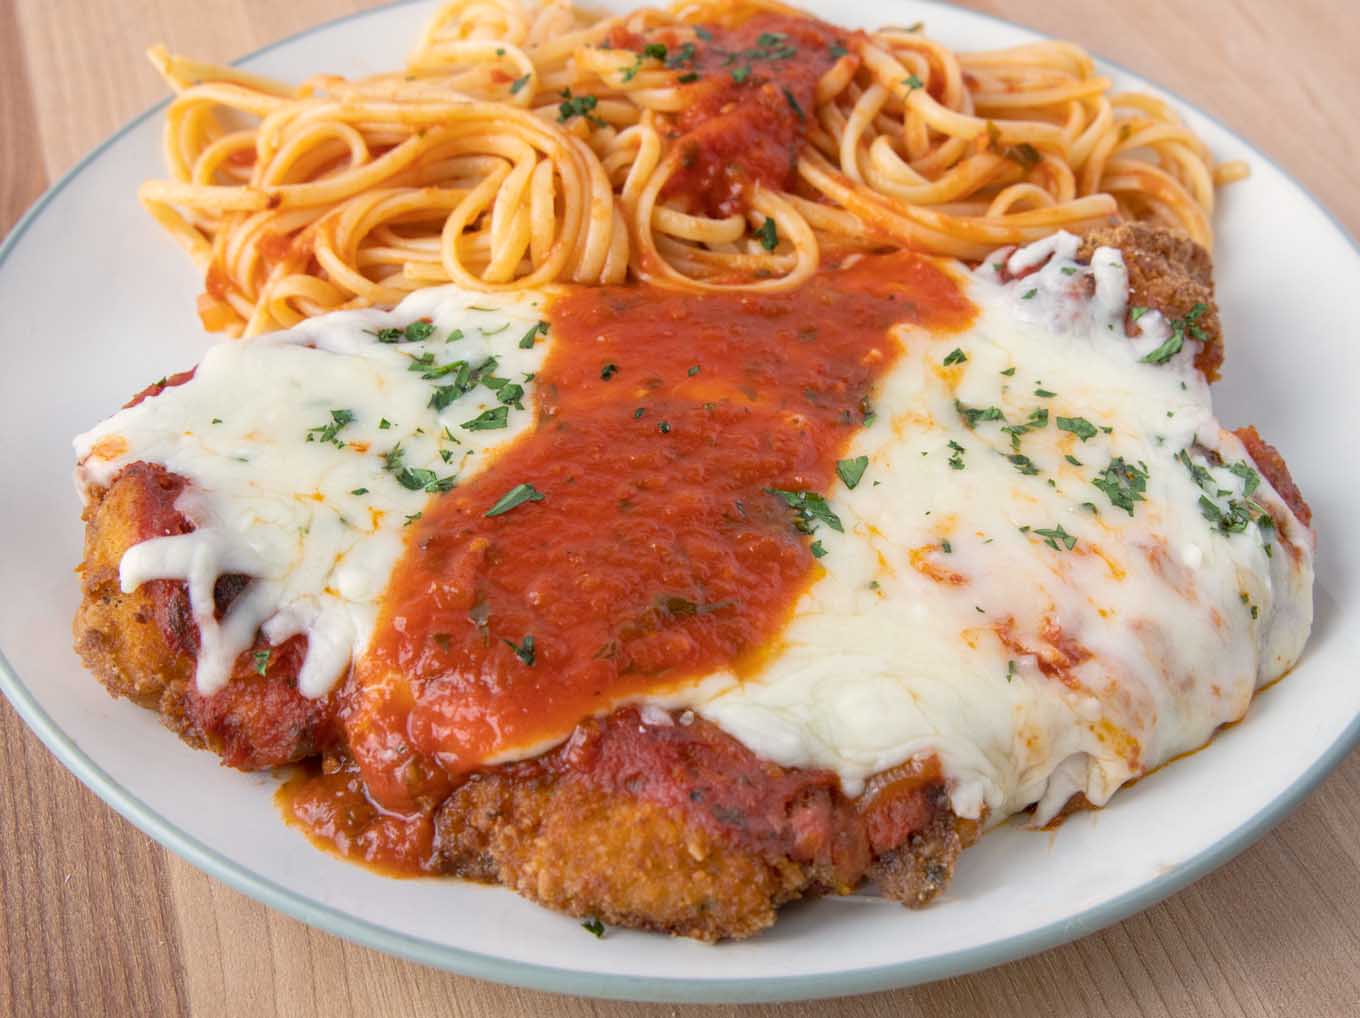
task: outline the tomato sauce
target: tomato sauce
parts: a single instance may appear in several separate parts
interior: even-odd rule
[[[892,326],[908,322],[942,334],[968,326],[976,312],[950,273],[928,258],[901,251],[820,275],[795,293],[683,293],[645,286],[576,288],[553,300],[548,312],[552,348],[536,380],[536,426],[481,473],[431,502],[410,530],[406,552],[393,573],[371,647],[340,694],[339,720],[352,769],[293,785],[283,799],[296,824],[341,853],[425,873],[433,813],[461,779],[474,770],[560,742],[581,722],[632,698],[678,688],[716,670],[754,670],[820,566],[799,517],[773,489],[834,496],[835,463],[873,411],[874,385],[901,352]],[[491,517],[486,513],[520,484],[541,495]]]
[[[794,183],[796,158],[814,116],[816,83],[845,51],[844,42],[852,33],[809,17],[765,12],[733,25],[699,25],[692,51],[668,44],[668,66],[680,71],[687,104],[671,121],[671,138],[676,139],[681,165],[667,183],[662,198],[690,197],[696,209],[718,218],[747,210],[755,184],[788,191]]]
[[[695,295],[644,287],[583,288],[557,300],[549,310],[554,347],[537,381],[537,427],[484,472],[433,503],[411,533],[407,553],[393,575],[374,642],[358,673],[372,688],[356,707],[368,723],[381,700],[401,727],[399,740],[456,774],[508,751],[559,738],[579,720],[629,695],[657,691],[719,668],[736,668],[770,641],[812,574],[816,560],[792,510],[769,489],[830,493],[836,459],[872,410],[873,384],[899,353],[890,326],[907,321],[944,331],[968,324],[974,311],[946,271],[927,259],[901,254],[863,261],[851,269],[821,275],[796,293]],[[543,496],[495,517],[486,514],[508,491],[526,483]],[[384,726],[374,756],[390,760],[391,742]]]

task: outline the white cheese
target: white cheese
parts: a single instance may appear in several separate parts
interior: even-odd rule
[[[1255,689],[1286,671],[1299,655],[1311,624],[1312,539],[1264,479],[1254,482],[1242,444],[1213,418],[1208,388],[1193,368],[1194,335],[1164,364],[1143,361],[1173,336],[1173,324],[1148,311],[1133,339],[1124,335],[1128,277],[1118,251],[1101,248],[1087,267],[1075,263],[1076,238],[1062,233],[1017,251],[1001,251],[963,283],[981,314],[963,333],[938,336],[902,325],[904,351],[873,397],[878,416],[845,454],[870,460],[858,486],[827,492],[846,532],[821,527],[822,569],[756,675],[711,674],[643,699],[644,707],[693,708],[766,758],[788,766],[830,768],[853,795],[871,775],[919,755],[939,757],[956,813],[995,821],[1035,802],[1044,822],[1076,791],[1100,805],[1127,780],[1205,741],[1219,725],[1242,716]],[[400,485],[383,456],[400,442],[407,467],[467,478],[531,423],[531,411],[510,410],[505,430],[469,431],[458,425],[499,404],[496,392],[481,386],[439,412],[429,404],[435,381],[409,369],[415,356],[476,364],[494,354],[499,375],[517,383],[540,364],[551,337],[526,350],[517,342],[540,317],[545,295],[487,296],[446,287],[414,294],[394,312],[356,311],[316,318],[292,331],[212,348],[192,381],[121,412],[76,441],[80,486],[105,485],[129,462],[148,460],[190,480],[177,506],[197,527],[192,534],[148,540],[124,555],[121,577],[128,591],[151,579],[185,579],[202,637],[197,679],[201,691],[219,689],[259,628],[275,643],[302,632],[310,647],[298,686],[306,696],[322,696],[368,644],[381,596],[403,545],[403,523],[432,496]],[[1282,533],[1215,523],[1243,502],[1249,496],[1282,524]],[[220,622],[213,618],[213,584],[226,572],[256,578]],[[434,321],[433,336],[418,343],[381,343],[372,333],[423,317]],[[353,414],[332,443],[314,439],[336,409]],[[1002,284],[1001,262],[1023,278]]]
[[[289,331],[212,346],[189,381],[120,412],[76,440],[78,487],[107,486],[124,466],[138,460],[159,464],[190,481],[176,506],[197,528],[190,534],[156,538],[132,547],[121,560],[120,583],[129,592],[150,579],[184,579],[201,637],[196,679],[203,694],[222,688],[238,655],[251,646],[260,627],[273,644],[302,633],[309,639],[298,687],[307,697],[325,695],[369,642],[379,599],[404,545],[404,525],[432,496],[409,487],[427,474],[402,474],[400,468],[432,472],[434,479],[470,477],[532,423],[531,386],[523,377],[538,370],[548,345],[542,338],[526,350],[519,341],[541,318],[544,294],[489,296],[446,287],[415,293],[393,311],[357,310],[314,318]],[[455,371],[428,379],[416,359],[427,358],[432,368],[463,360],[473,369],[495,356],[494,376],[524,388],[520,410],[501,403],[497,391],[481,384],[438,409],[430,403],[437,388],[456,382]],[[214,618],[213,588],[219,575],[241,573],[255,578],[220,621]],[[434,325],[428,338],[418,342],[380,342],[378,330],[403,327],[424,317]],[[505,428],[472,431],[461,425],[501,406],[507,410]],[[319,429],[335,423],[334,412],[353,416],[327,442]],[[388,456],[400,445],[400,463]]]
[[[1206,741],[1218,726],[1241,717],[1256,687],[1288,670],[1300,653],[1311,622],[1311,539],[1263,478],[1251,498],[1289,525],[1282,537],[1300,549],[1298,561],[1253,523],[1240,532],[1222,533],[1206,518],[1201,496],[1224,512],[1248,482],[1226,465],[1249,460],[1241,443],[1212,417],[1208,388],[1191,365],[1196,340],[1164,365],[1140,361],[1172,332],[1155,311],[1141,317],[1141,337],[1124,336],[1128,278],[1117,250],[1100,249],[1089,268],[1075,263],[1077,239],[1063,233],[1017,252],[998,253],[1013,272],[1044,267],[1004,286],[993,264],[981,265],[967,288],[982,313],[964,334],[939,336],[903,327],[904,352],[874,399],[880,416],[845,455],[867,455],[870,463],[854,491],[836,482],[830,498],[846,533],[821,528],[825,574],[807,591],[763,672],[689,704],[760,754],[787,766],[831,768],[853,795],[872,774],[921,754],[940,757],[957,813],[976,818],[985,804],[994,821],[1036,802],[1043,823],[1077,790],[1100,805],[1126,780]],[[1147,474],[1131,516],[1091,482],[1118,457]],[[1190,446],[1190,463],[1204,468],[1206,449],[1223,458],[1204,491],[1177,455]],[[956,402],[973,411],[996,407],[1005,417],[968,426]],[[1079,657],[1055,675],[1040,670],[1038,655]],[[1003,426],[1034,424],[1013,438]],[[943,365],[956,347],[967,360]]]

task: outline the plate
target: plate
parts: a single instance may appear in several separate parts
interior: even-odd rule
[[[0,686],[30,726],[64,764],[128,820],[193,864],[272,907],[358,943],[471,976],[555,991],[649,1000],[722,1001],[812,998],[900,987],[993,965],[1075,939],[1150,905],[1221,864],[1281,820],[1360,737],[1359,541],[1344,525],[1357,498],[1352,430],[1342,426],[1360,370],[1352,297],[1360,275],[1360,253],[1343,229],[1288,176],[1226,128],[1175,100],[1219,157],[1249,160],[1252,178],[1222,193],[1216,275],[1229,349],[1226,376],[1217,388],[1218,413],[1228,425],[1255,423],[1284,453],[1316,513],[1320,544],[1315,633],[1302,663],[1207,749],[1120,792],[1106,810],[1075,816],[1054,834],[1006,824],[964,855],[947,898],[918,913],[866,895],[790,907],[774,929],[754,940],[716,947],[625,930],[594,939],[574,920],[541,910],[504,890],[445,880],[389,880],[320,853],[281,821],[272,802],[273,779],[225,770],[211,754],[189,751],[148,712],[108,697],[69,648],[82,531],[71,476],[71,437],[109,414],[150,380],[193,364],[211,341],[195,321],[196,272],[134,200],[140,180],[161,173],[159,108],[146,112],[90,154],[33,206],[0,250],[0,338],[7,361],[0,383],[0,459],[7,471],[0,507]],[[251,69],[294,81],[319,70],[361,75],[398,65],[434,5],[409,2],[341,19],[268,47],[242,61]],[[932,36],[961,49],[1003,46],[1038,36],[990,17],[927,2],[825,2],[808,7],[848,26],[925,21]],[[1120,87],[1150,87],[1129,73],[1106,67]]]

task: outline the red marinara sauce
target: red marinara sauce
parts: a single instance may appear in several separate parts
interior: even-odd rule
[[[433,812],[462,776],[499,758],[553,745],[583,720],[637,696],[676,688],[721,668],[741,672],[757,665],[820,566],[797,515],[773,489],[834,495],[836,462],[872,411],[875,383],[901,353],[892,326],[906,322],[943,334],[967,326],[976,312],[949,271],[925,257],[902,251],[820,274],[796,292],[692,294],[644,286],[576,288],[553,300],[549,310],[550,351],[536,381],[535,427],[478,475],[429,503],[391,579],[373,642],[341,695],[340,721],[356,769],[296,784],[285,796],[295,822],[343,853],[401,868],[426,869]],[[541,497],[494,516],[486,515],[507,492],[528,483]]]
[[[690,197],[697,209],[719,217],[746,211],[755,183],[779,190],[790,190],[794,181],[797,156],[815,113],[815,90],[820,77],[847,53],[845,40],[855,34],[807,16],[763,12],[742,20],[739,10],[736,23],[696,25],[697,39],[691,44],[668,44],[667,65],[678,71],[687,106],[672,119],[671,132],[681,164],[665,185],[662,198]]]

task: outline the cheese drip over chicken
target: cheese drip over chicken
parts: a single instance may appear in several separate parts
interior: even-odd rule
[[[1125,336],[1128,279],[1119,251],[1102,247],[1087,266],[1076,263],[1077,238],[1062,233],[1020,250],[1000,252],[976,271],[968,293],[982,310],[974,327],[947,343],[904,329],[905,352],[876,399],[881,414],[847,454],[868,459],[854,490],[839,487],[831,500],[845,530],[821,529],[827,574],[806,593],[767,668],[695,707],[762,755],[784,765],[832,768],[852,794],[876,773],[918,755],[939,755],[958,815],[999,819],[1038,802],[1037,822],[1046,822],[1078,791],[1099,806],[1127,780],[1205,742],[1219,725],[1242,717],[1256,688],[1284,673],[1300,655],[1311,624],[1312,537],[1253,466],[1240,441],[1213,417],[1208,387],[1193,365],[1193,325],[1135,311],[1139,336]]]
[[[966,281],[967,296],[981,309],[974,324],[944,340],[907,325],[897,329],[904,352],[880,382],[875,418],[846,451],[849,478],[825,494],[844,530],[817,529],[820,572],[755,670],[702,675],[643,702],[693,708],[772,762],[833,770],[853,796],[871,775],[918,756],[938,757],[957,814],[996,820],[1037,802],[1043,822],[1077,792],[1100,805],[1125,781],[1206,740],[1219,725],[1242,716],[1256,688],[1286,671],[1300,654],[1311,623],[1312,537],[1212,414],[1208,388],[1193,367],[1194,321],[1168,322],[1154,310],[1137,317],[1138,336],[1125,335],[1128,280],[1118,251],[1100,248],[1088,266],[1076,262],[1077,239],[1063,233],[1020,250],[999,252]],[[125,590],[157,578],[186,580],[202,638],[196,681],[204,693],[220,687],[260,627],[273,643],[304,632],[309,644],[298,687],[309,697],[327,693],[368,645],[381,596],[403,547],[404,527],[437,492],[491,464],[498,450],[533,424],[524,402],[553,333],[538,325],[547,296],[492,297],[447,287],[416,293],[395,310],[324,315],[285,333],[214,347],[191,380],[119,413],[76,441],[81,486],[106,485],[131,461],[155,462],[190,480],[178,507],[197,529],[134,546],[121,562]],[[215,580],[235,572],[255,580],[221,620],[214,616]]]
[[[191,379],[127,408],[76,439],[78,487],[107,486],[124,466],[139,460],[159,464],[191,481],[175,507],[195,526],[191,533],[157,538],[129,548],[119,567],[125,592],[153,579],[185,580],[201,638],[196,677],[200,693],[212,693],[228,681],[235,658],[252,645],[260,628],[275,645],[301,632],[309,639],[298,688],[309,697],[328,693],[369,641],[386,581],[404,546],[405,530],[432,496],[480,470],[532,423],[532,375],[544,357],[543,295],[488,295],[443,288],[414,293],[395,312],[356,310],[310,319],[292,330],[211,347]],[[254,580],[220,621],[214,615],[214,586],[226,574],[243,574]]]

